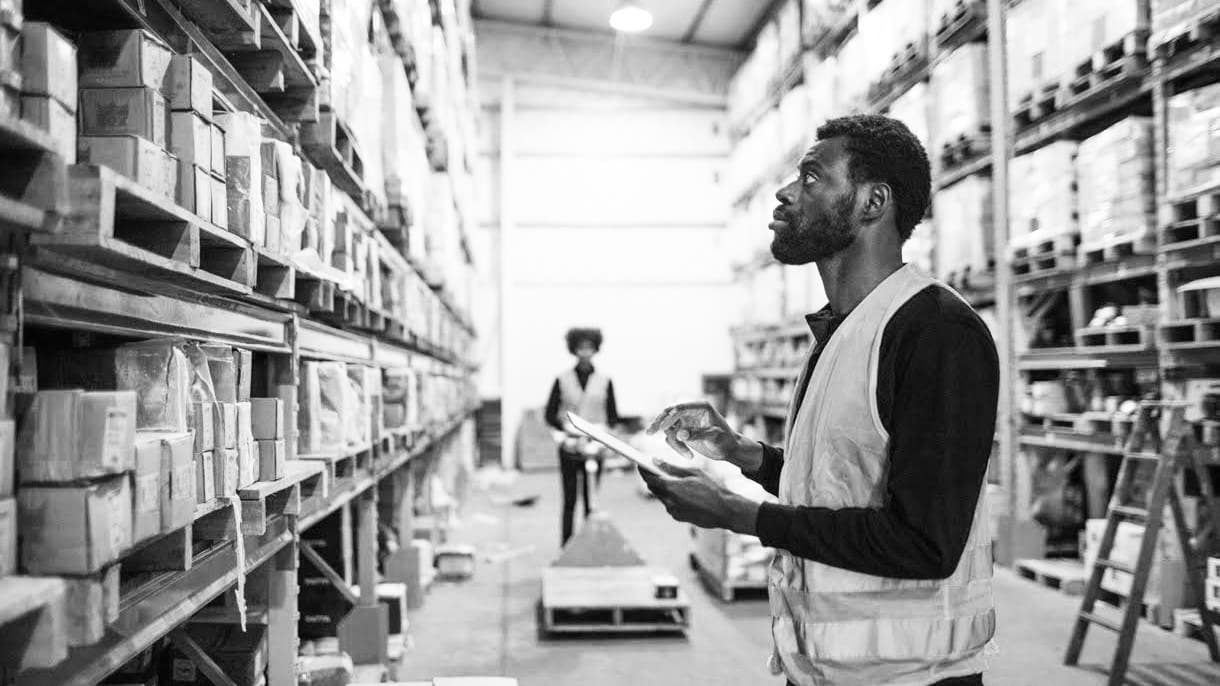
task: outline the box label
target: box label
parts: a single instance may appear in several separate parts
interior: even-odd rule
[[[117,408],[109,408],[106,412],[106,416],[104,421],[102,462],[109,467],[118,467],[122,465],[125,440],[128,433],[128,424],[129,418],[124,410]]]
[[[171,498],[177,500],[190,498],[193,493],[193,465],[189,464],[184,464],[176,467],[171,473]]]
[[[159,473],[151,473],[145,475],[139,476],[136,481],[136,510],[139,512],[148,512],[156,510],[159,505]]]
[[[112,493],[108,496],[108,501],[110,516],[110,546],[113,553],[117,554],[125,549],[130,533],[125,525],[128,520],[122,515],[128,504],[123,497],[124,491],[120,490]]]

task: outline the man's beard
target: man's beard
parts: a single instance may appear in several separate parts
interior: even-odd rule
[[[817,218],[803,218],[799,226],[788,225],[785,230],[776,233],[771,243],[771,251],[776,260],[782,264],[796,266],[806,264],[829,257],[851,246],[857,236],[851,225],[851,216],[855,201],[855,192],[845,195],[835,202],[826,216]]]

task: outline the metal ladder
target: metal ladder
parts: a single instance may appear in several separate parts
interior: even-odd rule
[[[1166,503],[1170,505],[1179,541],[1185,558],[1188,579],[1199,610],[1206,642],[1213,662],[1220,662],[1220,654],[1211,619],[1205,604],[1204,583],[1206,554],[1192,545],[1175,482],[1176,475],[1188,467],[1193,468],[1208,506],[1210,522],[1197,538],[1202,548],[1209,532],[1220,532],[1220,515],[1212,505],[1214,494],[1209,476],[1197,453],[1192,428],[1185,418],[1186,402],[1144,401],[1141,405],[1133,430],[1124,448],[1124,454],[1108,510],[1107,522],[1065,658],[1065,665],[1076,666],[1090,624],[1096,624],[1119,633],[1118,643],[1109,674],[1108,686],[1119,686],[1123,684],[1135,638],[1143,600],[1153,561]],[[1133,580],[1120,623],[1094,613],[1104,574],[1108,569],[1131,574]],[[1120,521],[1140,522],[1145,528],[1134,567],[1110,558]],[[1136,471],[1139,463],[1155,463],[1155,472],[1148,494],[1147,509],[1129,504]],[[1163,411],[1168,413],[1168,427],[1162,440],[1158,425]]]

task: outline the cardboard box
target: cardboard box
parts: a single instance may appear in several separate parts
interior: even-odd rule
[[[201,168],[206,172],[210,170],[212,141],[212,130],[210,124],[203,117],[193,112],[170,112],[169,150],[178,157],[180,164],[187,162]]]
[[[210,450],[196,455],[194,460],[195,470],[195,492],[197,504],[204,504],[213,500],[216,496],[215,467],[214,452]]]
[[[75,114],[77,105],[77,64],[76,47],[49,24],[42,22],[26,22],[21,31],[22,51],[21,63],[22,89],[23,94],[51,97],[71,113]]]
[[[251,421],[253,438],[257,440],[275,440],[284,438],[284,417],[283,402],[278,398],[251,398]]]
[[[232,347],[227,345],[204,344],[199,347],[206,357],[209,371],[211,376],[216,401],[222,403],[238,403],[238,381],[236,361]],[[231,444],[224,447],[233,447]]]
[[[133,512],[132,533],[133,545],[162,532],[162,504],[161,500],[162,484],[161,454],[162,448],[159,434],[139,433],[135,445],[135,470],[132,475],[133,483]]]
[[[213,174],[224,179],[226,163],[225,162],[225,133],[223,128],[217,123],[213,122],[211,126],[212,141],[211,146],[211,170]]]
[[[136,390],[139,414],[137,428],[143,430],[181,433],[188,430],[188,419],[192,405],[190,394],[192,373],[190,364],[177,342],[170,340],[152,340],[120,346],[114,354],[118,388]]]
[[[62,482],[118,474],[131,469],[135,434],[136,395],[129,391],[108,391],[57,390],[37,392],[23,425],[20,438],[18,473],[22,483]]]
[[[241,489],[257,481],[258,469],[258,456],[255,452],[256,447],[251,429],[251,404],[247,402],[238,402],[237,407],[237,442],[239,473],[237,486]]]
[[[0,420],[0,498],[7,498],[13,496],[15,477],[15,421],[10,419]]]
[[[57,100],[51,97],[34,95],[22,95],[22,117],[50,134],[56,146],[56,150],[68,164],[76,163],[77,147],[77,126],[75,113]]]
[[[260,147],[262,140],[260,118],[247,113],[217,114],[216,121],[225,129],[225,176],[228,186],[227,204],[229,229],[259,245],[263,243],[265,228],[265,214],[262,196],[263,191]]]
[[[222,452],[223,460],[217,466],[218,475],[217,488],[217,497],[227,497],[236,494],[241,477],[241,469],[240,454],[238,448],[226,449]]]
[[[286,459],[286,443],[284,439],[275,440],[257,440],[259,468],[259,481],[271,481],[283,478]]]
[[[157,89],[149,87],[134,88],[92,88],[80,90],[79,117],[80,134],[87,136],[110,136],[133,135],[146,139],[163,148],[167,141],[166,130],[167,112],[165,99]]]
[[[108,626],[118,619],[120,606],[120,566],[116,564],[97,575],[85,577],[65,577],[68,641],[70,646],[77,647],[93,645],[102,639]]]
[[[175,111],[194,112],[208,122],[212,120],[213,104],[212,100],[213,86],[212,75],[202,63],[190,55],[172,55],[167,80],[170,109]]]
[[[11,498],[0,498],[0,577],[16,574],[17,569],[17,548],[18,542],[17,519],[17,509],[16,500]]]
[[[192,408],[192,419],[189,423],[189,429],[194,433],[194,453],[198,454],[213,449],[215,445],[214,404],[210,402],[195,402]]]
[[[283,425],[285,434],[286,460],[296,459],[296,448],[297,426],[296,421],[298,388],[296,384],[280,384],[275,387],[276,394],[281,401],[281,406],[283,414]]]
[[[161,150],[162,172],[162,177],[160,181],[154,188],[158,193],[170,198],[175,197],[178,177],[178,161],[177,157],[165,149]]]
[[[177,170],[169,179],[165,178],[165,151],[151,142],[138,136],[92,137],[82,136],[77,141],[77,159],[78,163],[105,166],[145,187],[172,198],[177,180]]]
[[[24,571],[30,574],[90,574],[102,569],[119,558],[131,545],[132,522],[131,493],[127,475],[121,475],[86,485],[35,487],[23,487],[18,494],[18,525],[21,531],[21,558]]]
[[[161,516],[160,527],[163,532],[172,531],[188,525],[193,521],[197,492],[195,481],[195,458],[193,454],[194,437],[191,432],[175,434],[159,434],[161,486],[160,492]]]
[[[225,180],[221,177],[215,174],[210,174],[211,200],[212,209],[211,214],[213,223],[219,227],[227,230],[228,226],[228,222],[227,205],[228,201],[227,186]]]
[[[204,169],[179,158],[177,163],[178,169],[178,180],[176,196],[177,203],[184,208],[193,212],[203,220],[212,220],[212,196],[211,175]]]
[[[89,32],[81,34],[78,41],[78,66],[79,84],[83,87],[151,87],[159,90],[164,88],[173,53],[150,33],[137,29],[131,30]]]

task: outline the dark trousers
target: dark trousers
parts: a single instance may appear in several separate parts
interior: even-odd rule
[[[958,677],[951,677],[934,683],[932,686],[983,686],[982,674],[971,675]],[[795,686],[795,685],[788,681],[788,686]]]
[[[577,492],[578,484],[584,503],[584,514],[587,519],[591,511],[591,505],[588,478],[585,468],[586,457],[582,454],[574,454],[559,449],[559,463],[563,493],[562,524],[562,543],[566,544],[572,535],[577,499]],[[600,458],[597,462],[596,483],[600,484],[602,464]]]

